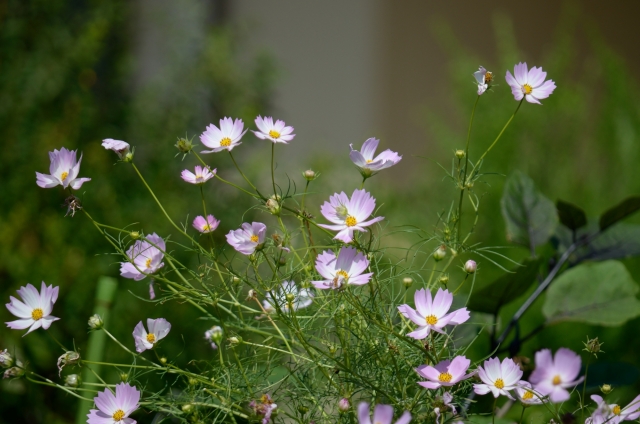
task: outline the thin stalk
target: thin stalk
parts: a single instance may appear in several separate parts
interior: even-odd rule
[[[256,191],[257,191],[256,187],[255,187],[242,171],[236,161],[231,152],[230,150],[229,153],[229,154],[234,164],[241,175],[250,186]]]
[[[277,199],[277,194],[275,182],[274,171],[275,151],[275,144],[277,143],[272,143],[271,156],[271,176],[273,188],[274,195],[274,199],[278,200]]]

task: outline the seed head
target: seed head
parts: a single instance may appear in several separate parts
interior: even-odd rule
[[[599,342],[598,337],[591,339],[587,336],[587,342],[582,342],[584,343],[585,347],[584,351],[591,353],[597,358],[597,354],[601,352],[604,353],[604,351],[601,351],[601,346],[604,344]]]

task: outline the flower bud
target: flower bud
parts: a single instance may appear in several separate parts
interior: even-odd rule
[[[235,276],[233,276],[232,279],[232,283],[237,285],[238,284],[242,281],[241,280],[239,277]]]
[[[350,403],[348,399],[346,398],[342,398],[338,403],[338,408],[341,413],[347,412],[350,408]]]
[[[446,254],[446,246],[442,245],[441,245],[434,251],[433,256],[433,257],[436,262],[440,261],[445,258]]]
[[[439,283],[446,286],[446,285],[449,281],[449,278],[447,274],[443,274],[445,275],[440,276],[438,280]]]
[[[81,384],[81,378],[79,375],[75,374],[70,374],[65,377],[64,384],[66,386],[75,388],[80,386]]]
[[[409,287],[411,286],[413,282],[413,278],[409,277],[404,277],[402,281],[403,285],[408,288]]]
[[[94,314],[89,318],[88,323],[89,328],[95,330],[100,329],[104,326],[104,322],[101,316],[97,314]]]
[[[282,266],[286,265],[287,261],[287,258],[283,256],[281,256],[278,260],[278,266]]]
[[[465,151],[460,149],[455,151],[455,156],[459,159],[461,159],[465,157]]]
[[[299,405],[297,408],[298,412],[299,412],[304,415],[305,414],[309,411],[308,407],[307,407],[303,405]]]
[[[613,391],[613,387],[611,385],[607,384],[603,384],[600,388],[601,392],[606,395],[607,394],[611,393]]]
[[[5,349],[4,351],[0,351],[0,365],[4,368],[9,368],[13,366],[14,364],[14,359],[12,355]]]
[[[179,151],[181,153],[186,154],[190,152],[193,148],[194,147],[192,141],[186,138],[179,138],[175,146]]]
[[[279,215],[281,210],[281,207],[277,200],[271,198],[269,199],[268,199],[266,203],[266,207],[269,211],[271,213],[274,215]]]
[[[167,359],[166,357],[162,357],[160,358],[159,359],[160,363],[164,365],[167,363]]]
[[[59,375],[61,372],[63,367],[67,365],[74,365],[78,363],[80,359],[79,353],[72,351],[68,351],[61,355],[58,359],[57,364],[59,371]]]
[[[309,169],[303,172],[303,177],[308,181],[312,181],[317,178],[318,175],[314,171]]]
[[[477,265],[475,261],[471,260],[468,260],[464,265],[464,271],[469,274],[471,274],[475,273],[477,269]]]
[[[186,413],[186,414],[190,413],[193,407],[191,404],[183,404],[181,408],[182,412]]]
[[[228,342],[233,346],[238,345],[242,343],[242,338],[240,337],[230,337],[229,339],[228,337]]]
[[[189,378],[188,380],[188,384],[192,386],[194,386],[198,384],[198,383],[197,379],[193,378]]]
[[[129,234],[132,239],[135,240],[139,239],[141,235],[140,234],[138,231],[133,231]]]
[[[9,368],[4,372],[3,377],[4,379],[17,378],[23,376],[25,372],[23,368],[23,364],[18,360],[15,361],[16,365],[17,366]]]
[[[128,373],[121,373],[119,377],[122,382],[127,382],[127,381],[129,377]]]
[[[589,339],[587,335],[587,342],[582,343],[586,346],[583,350],[593,354],[597,358],[597,354],[601,352],[604,353],[604,351],[601,351],[601,346],[604,344],[599,342],[598,337],[597,337],[593,339]]]
[[[292,303],[295,299],[295,295],[292,293],[287,293],[285,297],[287,301],[287,302]]]
[[[257,298],[257,293],[254,289],[250,289],[248,292],[246,300],[253,300]]]

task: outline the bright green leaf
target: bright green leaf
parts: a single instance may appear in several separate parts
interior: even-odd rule
[[[582,264],[566,271],[557,278],[548,289],[542,312],[549,322],[568,321],[579,322],[607,326],[616,326],[640,315],[640,302],[636,297],[638,286],[622,263],[610,260],[602,262],[591,262]]]

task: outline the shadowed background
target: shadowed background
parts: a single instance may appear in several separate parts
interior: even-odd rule
[[[383,149],[390,148],[404,155],[402,163],[367,182],[391,225],[414,224],[429,231],[455,194],[436,161],[448,168],[454,149],[464,147],[468,118],[476,95],[471,74],[480,64],[495,72],[498,86],[480,99],[470,153],[477,156],[488,146],[516,106],[503,75],[519,61],[543,67],[559,87],[541,106],[526,104],[483,167],[496,173],[482,189],[481,224],[474,237],[491,245],[508,245],[498,205],[505,176],[519,168],[531,176],[545,196],[580,204],[592,217],[640,188],[634,169],[640,160],[639,58],[635,44],[636,2],[622,1],[607,9],[594,0],[577,3],[538,2],[535,7],[500,0],[478,9],[477,3],[411,2],[370,1],[301,3],[293,1],[181,2],[141,0],[131,2],[0,1],[0,127],[3,133],[0,227],[0,272],[3,300],[27,283],[60,285],[61,294],[53,314],[62,318],[48,332],[69,346],[86,349],[86,320],[93,311],[96,282],[101,274],[118,278],[119,288],[112,306],[111,331],[126,343],[135,324],[142,318],[163,316],[188,325],[172,329],[179,343],[164,343],[167,354],[207,359],[212,354],[202,336],[207,327],[190,308],[142,303],[128,292],[146,298],[149,285],[119,278],[119,258],[109,255],[110,247],[81,214],[64,218],[62,189],[43,190],[35,185],[35,171],[48,173],[48,151],[64,146],[84,153],[80,176],[94,178],[81,189],[82,202],[95,219],[106,224],[168,235],[174,232],[130,168],[99,146],[103,138],[124,139],[136,147],[136,162],[172,216],[182,222],[200,212],[198,193],[179,179],[179,170],[195,166],[193,157],[181,161],[173,147],[178,137],[199,135],[208,124],[224,116],[241,117],[249,127],[257,114],[274,115],[296,128],[297,137],[289,146],[278,146],[278,177],[284,185],[288,176],[301,186],[300,171],[311,168],[322,173],[309,207],[316,208],[335,190],[351,191],[361,180],[348,158],[349,143],[358,149],[367,137],[377,136]],[[0,384],[0,423],[65,423],[74,421],[76,400],[63,392],[17,380]],[[639,323],[637,319],[615,329],[563,323],[546,330],[527,343],[522,353],[531,356],[539,346],[580,348],[587,334],[605,341],[606,360],[638,363],[638,342],[627,337]],[[42,329],[21,339],[22,331],[0,330],[1,344],[52,380],[59,381],[54,361],[63,352]],[[257,215],[248,199],[216,183],[205,186],[214,213],[222,222],[215,239],[222,243],[225,233]],[[235,155],[255,181],[267,175],[269,146],[247,133]],[[205,159],[231,180],[236,180],[227,156],[210,155]],[[479,285],[501,274],[496,267],[480,261]],[[105,358],[114,362],[129,360],[110,344]],[[397,234],[384,243],[406,247],[414,240]],[[638,281],[640,267],[632,260],[624,262]],[[478,360],[488,352],[481,339],[476,345]],[[531,326],[543,318],[534,309]],[[138,416],[139,423],[151,422],[153,417]],[[5,308],[2,321],[13,320]],[[509,256],[522,257],[516,248]]]

